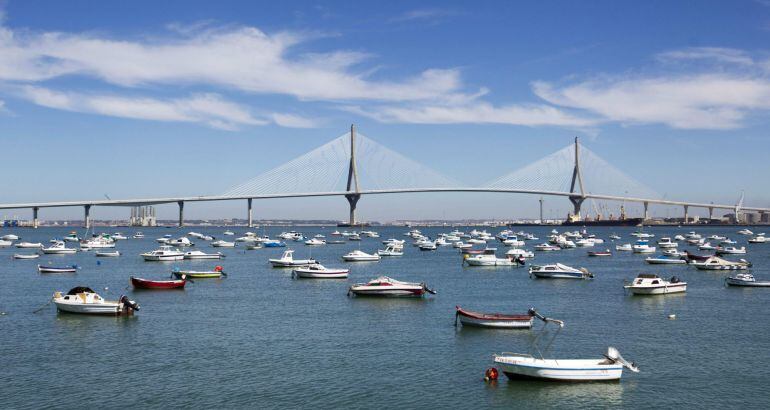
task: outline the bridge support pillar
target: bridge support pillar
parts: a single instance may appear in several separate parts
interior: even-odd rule
[[[573,214],[577,219],[581,219],[580,216],[581,208],[582,204],[585,199],[585,198],[578,196],[570,196],[569,199],[570,201],[573,205]]]
[[[709,207],[708,209],[708,213],[709,223],[713,218],[713,213],[714,209],[713,207]]]
[[[183,228],[184,224],[184,201],[178,201],[179,211],[178,226]]]
[[[688,214],[689,206],[687,205],[685,205],[683,206],[684,210],[684,224],[687,224],[688,222]]]
[[[39,223],[38,219],[39,209],[38,207],[33,207],[33,218],[32,225],[33,223],[33,228],[36,229],[39,227]]]
[[[349,194],[344,196],[349,203],[349,211],[350,209],[349,218],[349,222],[350,226],[355,226],[356,222],[355,212],[357,203],[361,196],[360,194]]]
[[[252,211],[252,205],[253,199],[248,197],[247,202],[247,225],[249,228],[253,226]]]
[[[643,220],[645,221],[649,219],[649,202],[644,201],[646,202],[643,203],[644,207],[644,211]]]
[[[84,227],[88,230],[91,226],[90,213],[91,205],[85,205],[84,208]]]

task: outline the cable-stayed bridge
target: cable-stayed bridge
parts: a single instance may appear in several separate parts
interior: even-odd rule
[[[184,224],[184,206],[186,202],[246,200],[248,223],[252,225],[252,204],[255,199],[344,196],[350,205],[349,224],[356,225],[356,206],[361,197],[370,195],[427,192],[474,192],[527,194],[566,197],[573,205],[572,217],[579,220],[583,203],[586,199],[643,203],[644,207],[644,219],[648,218],[649,204],[683,207],[686,222],[689,208],[703,208],[708,210],[711,218],[715,209],[733,210],[737,216],[740,211],[770,212],[770,208],[743,206],[742,199],[736,204],[699,203],[664,199],[653,190],[624,173],[581,145],[576,137],[575,143],[528,165],[479,186],[469,186],[402,155],[360,134],[352,126],[349,132],[305,154],[217,195],[180,197],[0,204],[0,209],[28,208],[33,210],[33,226],[37,227],[39,210],[43,208],[80,206],[84,208],[84,219],[86,226],[90,226],[90,211],[93,206],[132,206],[177,203],[179,207],[179,226]]]

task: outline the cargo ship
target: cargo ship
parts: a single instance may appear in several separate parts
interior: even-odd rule
[[[620,211],[620,217],[614,220],[611,214],[609,219],[602,219],[600,214],[594,219],[581,219],[580,215],[575,215],[569,214],[566,220],[561,224],[567,226],[639,226],[643,224],[645,218],[626,218],[624,206],[621,206]]]

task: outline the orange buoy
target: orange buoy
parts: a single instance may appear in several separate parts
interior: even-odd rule
[[[487,382],[493,381],[497,381],[497,380],[499,376],[498,370],[493,367],[486,370],[484,380]]]

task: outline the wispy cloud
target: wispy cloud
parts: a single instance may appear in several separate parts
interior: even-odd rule
[[[417,20],[420,21],[427,21],[425,20],[436,21],[441,20],[460,14],[455,10],[451,9],[429,8],[419,9],[409,10],[389,20],[394,23],[413,21]]]
[[[381,122],[390,123],[437,124],[460,124],[464,123],[483,124],[499,124],[529,126],[560,126],[574,128],[592,126],[597,122],[589,118],[573,115],[561,109],[543,104],[528,104],[496,106],[486,102],[477,101],[461,105],[447,105],[389,106],[381,106],[373,108],[364,108],[356,106],[347,106],[342,109],[375,119]]]
[[[732,129],[743,127],[750,114],[770,110],[770,81],[767,61],[753,58],[745,51],[725,48],[689,48],[666,52],[657,56],[658,60],[687,62],[695,59],[694,64],[686,64],[675,71],[665,71],[649,74],[602,75],[580,81],[572,81],[562,84],[539,81],[533,83],[533,91],[539,97],[553,105],[583,110],[601,117],[604,122],[618,122],[630,124],[663,124],[680,129]]]
[[[460,92],[459,70],[453,69],[430,69],[399,80],[374,80],[352,69],[369,57],[364,53],[342,50],[325,53],[295,54],[295,47],[307,41],[307,37],[299,33],[282,32],[270,35],[252,27],[211,28],[183,30],[176,25],[175,32],[166,38],[150,40],[117,40],[92,34],[51,32],[37,33],[18,33],[6,28],[0,28],[0,81],[37,82],[68,76],[78,76],[96,78],[110,84],[125,87],[137,87],[156,84],[199,84],[231,88],[250,93],[291,95],[304,100],[390,100],[399,101],[443,98]]]
[[[184,98],[164,99],[110,95],[95,95],[61,92],[37,86],[24,86],[18,91],[20,96],[42,106],[68,111],[99,114],[109,116],[145,120],[178,122],[201,123],[214,128],[231,131],[237,130],[243,126],[258,126],[272,123],[287,127],[311,127],[316,125],[314,120],[291,114],[276,113],[268,114],[263,117],[254,115],[241,105],[228,101],[219,95],[210,93],[192,95]]]

